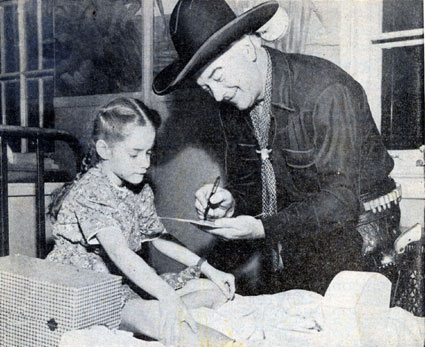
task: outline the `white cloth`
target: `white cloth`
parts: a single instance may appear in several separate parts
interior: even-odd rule
[[[132,333],[130,332],[119,330],[110,330],[104,326],[95,326],[88,329],[77,330],[66,332],[62,337],[59,344],[59,347],[163,347],[163,344],[156,342],[149,342],[134,338]]]
[[[378,273],[343,271],[333,279],[324,297],[318,294],[302,290],[293,290],[277,294],[248,297],[236,296],[235,300],[227,303],[215,311],[202,308],[193,311],[194,318],[199,322],[209,326],[239,341],[244,341],[248,347],[270,346],[283,347],[299,346],[338,347],[342,346],[365,347],[423,347],[425,340],[425,319],[417,317],[401,308],[389,308],[391,283],[386,277]]]
[[[302,290],[292,290],[278,294],[244,297],[237,295],[233,301],[228,302],[215,310],[204,308],[191,310],[195,320],[241,342],[247,347],[292,347],[308,346],[327,347],[351,346],[356,347],[423,347],[425,340],[425,319],[417,317],[399,307],[389,308],[389,295],[392,285],[382,274],[344,271],[337,275],[330,285],[324,297],[316,293]],[[133,338],[129,332],[110,331],[103,326],[88,330],[69,332],[63,336],[60,347],[151,347],[162,346],[157,342],[146,342]]]

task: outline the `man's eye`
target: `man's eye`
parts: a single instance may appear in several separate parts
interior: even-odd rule
[[[224,75],[220,74],[214,77],[214,81],[218,82],[222,82],[223,80],[223,76]]]
[[[130,156],[129,154],[130,158],[136,158],[137,156],[137,154],[130,154]]]

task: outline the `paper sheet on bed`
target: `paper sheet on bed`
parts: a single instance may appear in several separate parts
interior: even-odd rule
[[[159,217],[159,219],[164,220],[168,220],[180,222],[185,223],[189,223],[194,225],[206,227],[211,228],[219,228],[219,226],[216,226],[214,222],[210,221],[200,220],[196,220],[180,218],[168,217]]]

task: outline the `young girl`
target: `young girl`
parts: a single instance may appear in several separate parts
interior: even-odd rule
[[[91,270],[119,274],[129,281],[123,285],[123,296],[122,327],[152,337],[168,345],[195,346],[208,341],[208,346],[231,344],[228,338],[209,328],[201,326],[194,321],[187,309],[203,306],[214,307],[234,297],[234,276],[213,268],[204,260],[182,246],[160,237],[167,233],[156,214],[153,193],[149,185],[142,181],[150,165],[150,158],[160,120],[158,115],[134,98],[117,98],[100,110],[95,118],[90,149],[83,163],[83,168],[74,182],[65,186],[57,195],[50,208],[50,216],[54,219],[53,231],[55,246],[47,259]],[[145,241],[151,241],[157,250],[189,267],[179,276],[168,276],[163,280],[137,253]],[[131,287],[135,285],[158,300],[143,300]],[[210,280],[198,278],[201,272]]]

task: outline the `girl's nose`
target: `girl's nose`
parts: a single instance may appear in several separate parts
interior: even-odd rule
[[[140,162],[140,165],[141,167],[146,169],[149,168],[150,164],[150,155],[147,154],[143,156]]]

